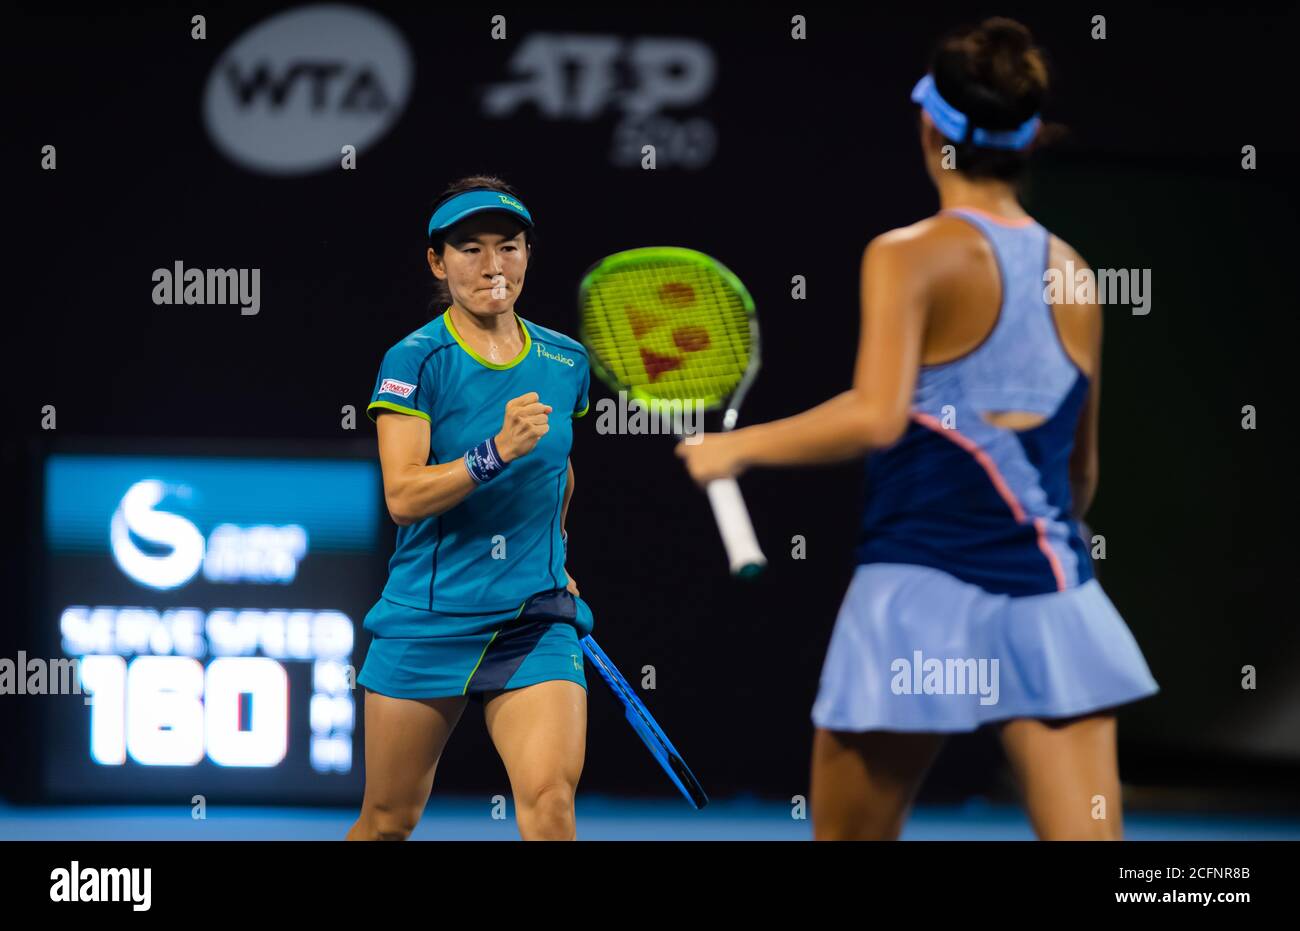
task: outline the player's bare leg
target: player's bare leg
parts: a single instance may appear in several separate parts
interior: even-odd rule
[[[1117,729],[1114,714],[1104,713],[1056,721],[1016,719],[1000,726],[999,735],[1019,784],[1032,825],[1040,840],[1118,840],[1122,838],[1122,812],[1117,755]]]
[[[485,719],[488,731],[506,768],[515,802],[518,827],[522,839],[576,839],[574,798],[585,759],[587,708],[585,688],[569,680],[552,680],[513,690],[498,692],[485,702]]]
[[[944,742],[943,735],[901,733],[877,731],[860,733],[836,731],[817,728],[814,734],[811,785],[811,804],[815,840],[894,840],[898,837],[923,778]]]
[[[418,822],[428,801],[440,756],[467,703],[464,697],[419,700],[394,698],[367,690],[364,697],[366,778],[361,814],[346,836],[346,840],[405,840]]]

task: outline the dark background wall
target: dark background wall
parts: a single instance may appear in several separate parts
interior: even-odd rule
[[[849,381],[859,319],[857,265],[870,238],[937,208],[918,156],[911,90],[940,31],[997,12],[1022,18],[1052,55],[1058,86],[1047,116],[1072,130],[1026,188],[1029,210],[1098,267],[1152,268],[1152,313],[1106,310],[1101,486],[1089,523],[1108,540],[1100,577],[1141,643],[1163,692],[1121,716],[1125,779],[1223,784],[1293,779],[1300,756],[1300,645],[1290,591],[1296,549],[1289,395],[1296,140],[1291,112],[1295,10],[1120,8],[1108,15],[1106,40],[1091,39],[1093,9],[1067,5],[808,9],[808,40],[790,40],[789,11],[654,7],[566,11],[503,7],[509,38],[493,41],[489,13],[385,5],[374,8],[401,32],[415,60],[412,91],[393,128],[359,154],[357,170],[268,177],[232,163],[215,148],[201,111],[209,74],[232,41],[281,7],[206,8],[208,39],[192,41],[189,10],[55,10],[32,4],[7,29],[8,283],[3,402],[7,564],[17,609],[5,622],[10,656],[40,620],[18,594],[31,570],[24,453],[42,440],[41,406],[56,406],[59,436],[254,438],[309,442],[360,435],[340,429],[341,406],[364,408],[383,350],[425,321],[430,288],[422,235],[428,201],[452,178],[496,171],[516,186],[539,222],[539,239],[518,309],[525,317],[573,334],[575,283],[591,261],[623,247],[682,244],[717,255],[749,285],[758,304],[765,349],[762,372],[741,414],[744,423],[793,414],[843,389]],[[712,792],[787,796],[806,791],[811,707],[822,656],[849,575],[861,468],[749,473],[742,485],[773,566],[753,585],[729,581],[710,513],[660,436],[599,436],[586,420],[574,443],[577,493],[570,513],[571,571],[597,612],[597,635],[626,671],[654,665],[659,687],[646,698]],[[717,72],[702,100],[657,114],[679,125],[712,126],[717,150],[698,168],[663,162],[655,172],[611,163],[619,131],[631,132],[619,101],[638,84],[625,51],[640,37],[688,37],[707,45]],[[609,96],[587,116],[548,117],[529,103],[498,119],[484,114],[487,88],[517,79],[510,62],[529,37],[574,34],[621,39]],[[231,307],[153,305],[151,272],[179,260],[189,267],[259,267],[263,307],[255,317]],[[586,789],[659,792],[664,786],[609,702],[593,698]],[[927,792],[958,795],[990,784],[996,755],[982,733],[954,740]],[[500,767],[471,711],[438,776],[446,790],[469,789]],[[577,109],[588,77],[573,63],[565,67],[564,107]],[[58,170],[40,170],[40,147],[57,145]],[[808,300],[791,301],[790,278],[807,276]],[[1258,667],[1259,689],[1242,691],[1241,666]],[[1257,406],[1259,429],[1240,429],[1245,404]],[[793,535],[807,538],[807,559],[788,558]],[[1240,167],[1245,144],[1258,148],[1258,169]]]

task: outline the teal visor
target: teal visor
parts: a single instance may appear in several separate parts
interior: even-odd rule
[[[534,225],[530,212],[519,200],[510,195],[495,190],[477,189],[458,194],[438,206],[429,221],[428,236],[444,231],[473,214],[489,211],[505,212],[513,216],[530,229]]]

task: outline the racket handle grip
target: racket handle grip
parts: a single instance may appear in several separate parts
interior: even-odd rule
[[[768,563],[760,548],[738,484],[734,478],[713,480],[705,486],[728,557],[732,574],[747,577],[757,574]]]

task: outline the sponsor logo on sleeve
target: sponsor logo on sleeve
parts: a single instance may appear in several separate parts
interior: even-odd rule
[[[378,393],[382,394],[387,393],[396,395],[407,399],[415,390],[417,386],[393,379],[384,379],[381,385]]]

